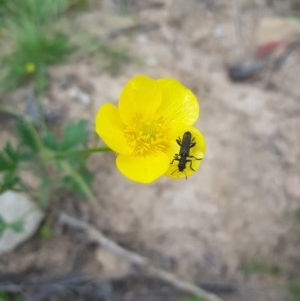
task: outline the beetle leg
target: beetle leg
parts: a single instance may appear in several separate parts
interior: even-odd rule
[[[178,161],[180,161],[178,153],[177,155],[176,153],[173,159],[170,164],[173,164],[175,160]]]
[[[176,139],[177,144],[180,146],[182,146],[182,142],[180,137],[177,138],[179,139]]]
[[[187,160],[185,161],[190,163],[190,166],[189,166],[191,170],[195,171],[192,166],[192,160]]]
[[[202,160],[204,158],[198,158],[194,156],[188,156],[189,158],[193,158],[197,160]]]

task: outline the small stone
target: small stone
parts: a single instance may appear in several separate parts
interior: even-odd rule
[[[214,28],[213,32],[213,36],[218,39],[222,38],[226,35],[225,34],[223,27],[219,26],[218,26]]]
[[[41,221],[44,215],[42,211],[29,199],[27,195],[19,193],[12,191],[7,191],[0,195],[0,216],[6,223],[13,224],[11,223],[21,222],[22,226],[22,229],[19,233],[9,228],[4,230],[4,231],[0,237],[0,255],[4,253],[12,250],[29,238],[33,235],[38,228]]]
[[[90,104],[91,100],[91,96],[89,94],[78,88],[72,88],[69,93],[72,99],[73,99],[77,102],[81,104],[86,106]]]

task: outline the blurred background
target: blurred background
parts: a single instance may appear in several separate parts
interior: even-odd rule
[[[300,301],[300,0],[294,0],[101,0],[0,0],[0,236],[0,301],[35,300],[203,301],[204,299],[186,294],[153,277],[141,276],[138,269],[90,240],[84,232],[62,222],[62,213],[88,223],[125,248],[146,257],[154,265],[227,300],[284,301]],[[115,165],[115,155],[111,153],[82,154],[79,149],[104,145],[94,133],[94,118],[99,106],[106,102],[116,103],[123,86],[133,75],[145,74],[155,78],[170,77],[178,79],[198,96],[201,112],[197,127],[206,135],[207,153],[199,171],[188,179],[174,181],[164,177],[149,186],[132,183],[120,174]]]

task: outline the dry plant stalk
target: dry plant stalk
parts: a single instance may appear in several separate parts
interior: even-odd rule
[[[73,228],[83,230],[91,241],[95,242],[100,245],[107,250],[127,261],[131,264],[137,267],[142,270],[144,274],[154,277],[163,281],[182,291],[204,299],[207,301],[223,301],[220,298],[213,294],[212,294],[189,282],[183,281],[179,279],[173,274],[169,272],[164,271],[152,265],[147,258],[140,255],[134,252],[127,250],[105,236],[98,230],[92,226],[88,224],[70,216],[65,213],[61,213],[59,217],[59,221],[60,223]]]

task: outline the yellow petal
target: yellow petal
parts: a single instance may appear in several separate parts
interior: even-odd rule
[[[147,76],[143,75],[139,75],[132,78],[125,86],[122,92],[119,100],[119,104],[120,116],[124,123],[130,123],[132,120],[132,118],[141,117],[147,118],[152,116],[158,109],[161,103],[162,97],[162,93],[160,88],[157,84],[155,80]]]
[[[200,166],[206,150],[206,146],[204,137],[202,133],[197,129],[193,127],[182,129],[178,132],[178,138],[179,136],[182,143],[184,133],[189,131],[194,139],[191,143],[194,141],[196,144],[189,149],[190,151],[189,155],[186,159],[184,171],[180,171],[178,165],[180,160],[175,160],[183,157],[179,155],[181,146],[177,142],[175,138],[173,143],[172,143],[168,151],[168,153],[172,155],[170,162],[171,163],[168,170],[167,169],[166,176],[174,179],[179,178],[184,178],[189,176],[196,172]]]
[[[156,81],[162,89],[163,96],[163,100],[159,110],[162,115],[172,124],[179,124],[191,126],[196,122],[199,116],[200,110],[199,104],[197,99],[195,95],[188,89],[178,81],[174,79],[167,78],[163,78]]]
[[[160,177],[164,175],[169,166],[169,159],[167,155],[163,153],[158,153],[151,156],[143,157],[142,156],[138,157],[129,156],[123,155],[118,155],[116,160],[116,164],[120,172],[125,176],[131,180],[136,182],[143,183],[147,184],[152,182]]]
[[[107,146],[117,153],[130,154],[132,150],[127,141],[124,135],[123,129],[123,125],[120,119],[119,114],[117,107],[109,103],[105,103],[107,104],[102,105],[98,111],[96,116],[95,125],[96,132],[100,136]]]

